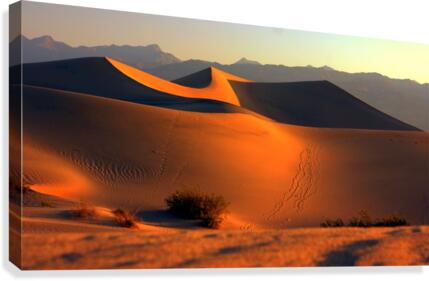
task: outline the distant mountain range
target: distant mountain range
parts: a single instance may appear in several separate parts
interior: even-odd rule
[[[182,61],[170,53],[163,52],[159,46],[155,44],[144,46],[113,45],[90,47],[83,46],[77,47],[72,47],[64,43],[56,41],[51,36],[44,36],[32,39],[21,36],[10,43],[10,49],[20,49],[19,39],[21,39],[24,52],[23,63],[47,61],[83,57],[97,57],[104,56],[111,57],[155,75],[164,79],[174,80],[213,66],[239,76],[259,82],[289,82],[326,80],[335,84],[363,101],[384,112],[405,122],[424,130],[429,130],[429,83],[421,84],[409,79],[393,79],[378,73],[349,73],[336,70],[328,66],[317,67],[309,66],[292,67],[281,65],[264,65],[258,62],[243,57],[234,64],[226,65],[208,61],[198,60],[190,60]],[[19,57],[10,57],[11,66],[19,63]]]
[[[83,46],[73,47],[62,42],[56,41],[50,36],[43,36],[31,39],[21,36],[13,40],[10,44],[10,49],[20,49],[19,42],[21,39],[23,51],[23,62],[27,63],[48,61],[84,57],[112,57],[138,68],[152,67],[162,65],[180,62],[180,59],[171,54],[162,51],[158,45],[154,44],[145,46],[113,45],[108,45],[89,47]],[[14,65],[19,63],[19,57],[11,58],[10,64]]]

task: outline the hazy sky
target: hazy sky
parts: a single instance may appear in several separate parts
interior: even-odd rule
[[[263,27],[177,18],[142,14],[30,2],[24,2],[22,14],[23,22],[22,30],[24,35],[31,38],[43,35],[50,35],[55,39],[74,46],[83,45],[90,46],[112,44],[145,45],[156,43],[165,51],[173,54],[182,60],[191,59],[199,59],[228,64],[232,63],[243,57],[258,61],[264,64],[283,64],[289,66],[297,66],[312,65],[317,67],[327,65],[339,70],[350,72],[378,72],[393,78],[408,78],[423,83],[429,83],[429,45],[345,36]]]

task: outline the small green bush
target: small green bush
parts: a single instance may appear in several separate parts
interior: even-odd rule
[[[222,196],[213,194],[207,194],[197,189],[184,189],[176,191],[165,199],[166,203],[169,208],[169,211],[178,216],[187,219],[195,219],[200,220],[203,226],[211,228],[219,228],[224,218],[224,216],[227,212],[227,208],[229,204]]]

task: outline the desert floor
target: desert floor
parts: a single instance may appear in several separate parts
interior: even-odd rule
[[[385,265],[421,265],[429,263],[429,227],[402,227],[395,229],[386,228],[362,229],[351,228],[333,229],[312,228],[302,229],[245,231],[174,230],[162,233],[155,231],[118,231],[107,230],[97,232],[73,233],[28,234],[24,235],[24,244],[23,267],[27,269],[77,269],[106,268],[171,268],[244,267],[322,266]],[[49,251],[45,250],[48,243]]]
[[[227,267],[343,266],[392,265],[421,265],[429,263],[429,226],[355,228],[351,227],[332,228],[248,229],[235,229],[226,223],[222,229],[212,230],[201,228],[191,222],[164,217],[164,224],[159,220],[141,219],[138,229],[129,229],[116,226],[107,209],[99,208],[97,217],[89,219],[80,219],[67,216],[67,212],[78,206],[62,200],[49,200],[57,207],[37,207],[35,203],[40,198],[54,198],[35,193],[33,200],[23,209],[22,226],[22,269],[74,269],[131,268],[194,268]],[[11,219],[16,222],[19,217],[19,208],[11,208]],[[20,237],[13,229],[10,233],[12,239]]]

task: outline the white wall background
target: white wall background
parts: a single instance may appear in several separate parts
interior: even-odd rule
[[[45,0],[44,2],[92,7],[193,18],[287,28],[294,29],[399,40],[429,44],[429,0],[262,0],[258,1],[246,0],[77,0]],[[290,269],[206,270],[150,270],[105,271],[20,272],[7,262],[7,223],[7,198],[1,197],[1,215],[2,227],[0,235],[1,254],[0,280],[22,279],[43,280],[69,279],[92,280],[142,279],[167,280],[174,278],[178,280],[283,280],[287,279],[298,280],[369,280],[429,280],[429,267],[326,268]],[[14,1],[1,0],[2,45],[0,74],[2,89],[0,110],[1,140],[1,162],[0,176],[2,183],[2,188],[6,190],[8,175],[7,151],[8,117],[7,79],[8,65],[8,5]]]

